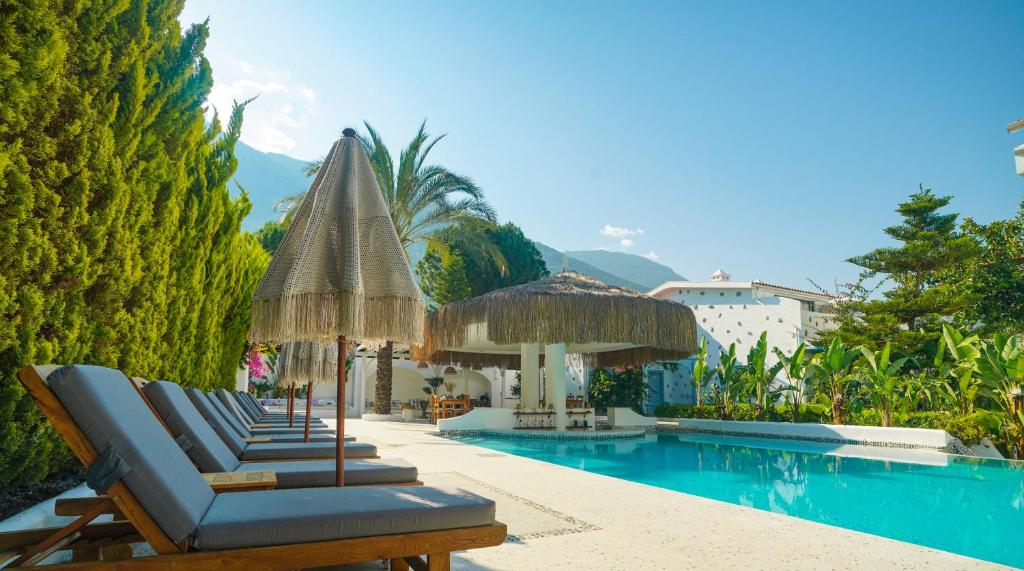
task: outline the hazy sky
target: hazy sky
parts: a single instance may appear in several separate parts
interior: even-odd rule
[[[758,279],[799,287],[853,278],[857,269],[842,260],[887,243],[880,229],[897,221],[894,207],[922,183],[954,198],[954,209],[983,221],[1011,216],[1024,195],[1024,178],[1014,175],[1012,150],[1024,137],[1006,135],[1006,124],[1024,115],[1024,1],[744,2],[453,1],[449,2],[243,2],[188,0],[182,20],[186,24],[210,17],[211,34],[206,52],[215,72],[214,105],[226,112],[232,100],[261,94],[247,112],[242,139],[255,147],[306,159],[324,154],[342,127],[368,121],[382,133],[395,155],[425,118],[432,134],[448,134],[431,158],[478,181],[502,218],[519,224],[528,236],[560,249],[614,249],[650,256],[692,279],[703,279],[720,267],[739,279]]]

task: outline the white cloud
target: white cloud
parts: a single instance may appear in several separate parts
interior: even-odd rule
[[[644,230],[639,228],[635,229],[631,229],[626,227],[621,227],[613,226],[609,224],[605,224],[601,230],[601,234],[607,236],[614,238],[621,239],[634,235],[640,235],[644,234]]]
[[[314,103],[316,98],[316,92],[311,88],[304,83],[301,83],[299,87],[300,92],[306,100],[310,103]]]
[[[294,134],[310,122],[316,97],[316,91],[302,82],[297,83],[290,81],[288,73],[261,68],[253,63],[244,60],[238,63],[234,81],[216,82],[208,98],[210,115],[215,108],[222,120],[226,120],[234,101],[242,101],[258,95],[246,108],[241,140],[262,151],[284,153],[294,148],[297,144]]]
[[[653,261],[656,261],[660,259],[660,256],[656,253],[653,250],[648,253],[642,256]]]
[[[619,241],[619,243],[620,247],[625,248],[630,248],[634,246],[635,245],[634,241],[628,238],[624,238]]]

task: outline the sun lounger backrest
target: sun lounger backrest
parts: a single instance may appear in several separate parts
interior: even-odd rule
[[[101,456],[90,468],[90,472],[102,466],[116,466],[123,461],[121,479],[147,512],[170,539],[177,542],[191,535],[213,501],[215,494],[184,453],[154,416],[124,374],[116,370],[98,366],[74,365],[57,369],[47,379],[48,385]]]
[[[179,385],[164,380],[147,384],[143,391],[176,437],[183,435],[188,439],[187,455],[195,462],[201,472],[233,472],[240,464],[237,455],[233,454],[226,444],[202,416]]]
[[[227,408],[213,392],[204,393],[210,403],[215,409],[235,431],[240,438],[247,438],[252,436],[252,432],[249,428],[248,424],[244,424],[231,412]]]
[[[242,393],[235,392],[231,395],[239,405],[247,414],[251,418],[256,422],[260,421],[261,415],[248,400],[244,398]]]
[[[267,410],[254,395],[248,393],[244,393],[253,404],[260,413],[268,412]]]
[[[250,423],[256,423],[260,421],[260,417],[258,415],[254,415],[242,402],[237,392],[227,391],[227,396],[246,420]]]
[[[246,446],[245,442],[212,405],[208,397],[198,389],[190,388],[185,391],[190,400],[203,417],[213,428],[216,433],[235,456],[240,457]]]
[[[233,397],[225,389],[219,389],[215,391],[215,397],[219,399],[225,407],[241,422],[248,424],[252,424],[256,422],[245,415],[240,408]]]

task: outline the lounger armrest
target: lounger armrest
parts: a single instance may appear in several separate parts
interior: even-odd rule
[[[250,437],[245,439],[246,444],[270,443],[273,441],[269,438],[263,437]]]
[[[106,507],[102,514],[109,514],[113,515],[115,520],[122,520],[126,519],[122,513],[116,507],[113,501],[107,496],[97,496],[93,497],[65,498],[58,499],[55,504],[55,515],[62,516],[80,516],[91,511],[102,504]]]
[[[277,486],[276,473],[270,470],[248,471],[205,473],[201,475],[216,493],[263,490],[272,490]]]
[[[252,424],[251,423],[250,428],[271,428],[271,424],[261,423],[255,423],[257,424]]]

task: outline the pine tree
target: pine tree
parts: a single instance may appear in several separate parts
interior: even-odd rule
[[[872,299],[867,289],[858,284],[851,299],[841,302],[839,334],[846,343],[853,346],[864,344],[877,350],[888,341],[910,353],[924,356],[934,349],[930,346],[940,335],[942,320],[962,310],[965,303],[963,296],[941,279],[944,274],[976,258],[979,250],[976,240],[957,231],[957,213],[939,212],[951,202],[951,196],[937,196],[923,186],[906,201],[900,204],[897,211],[903,218],[903,223],[884,229],[885,234],[899,242],[900,246],[880,248],[847,261],[863,268],[860,284],[879,277],[882,284],[894,284],[892,288],[885,291],[882,299]]]

